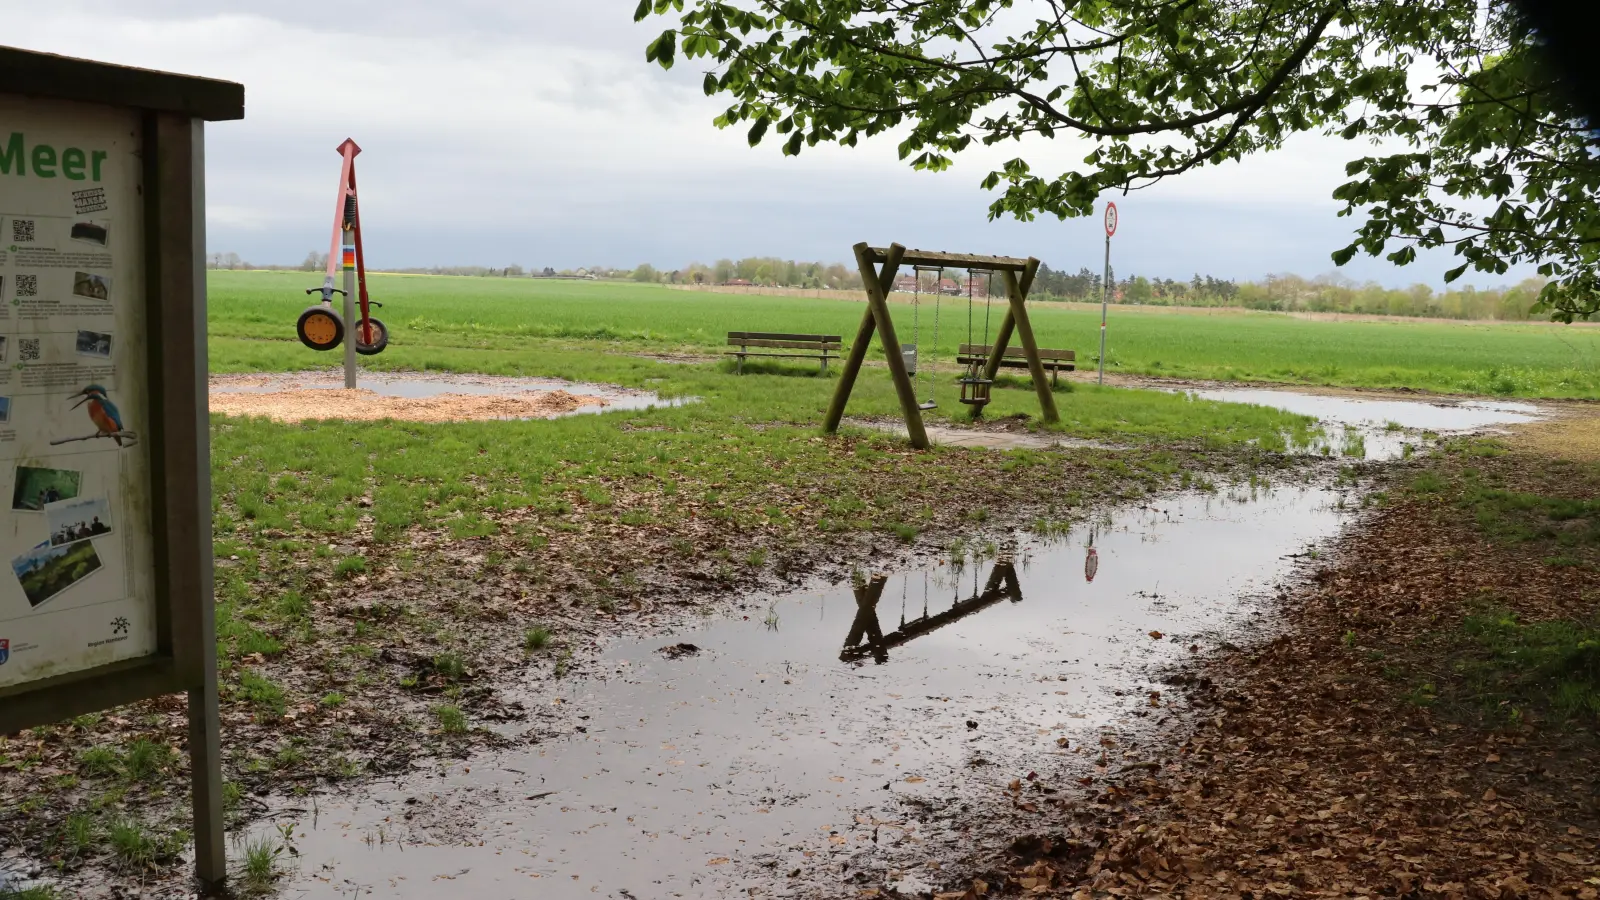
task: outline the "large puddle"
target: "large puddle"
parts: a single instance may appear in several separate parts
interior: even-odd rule
[[[1525,403],[1469,400],[1395,400],[1325,395],[1270,389],[1239,388],[1194,390],[1189,393],[1205,399],[1267,406],[1317,418],[1327,432],[1326,447],[1331,453],[1377,460],[1395,459],[1405,454],[1407,445],[1417,446],[1423,433],[1458,434],[1535,421],[1547,414],[1540,407]]]
[[[1045,536],[1020,534],[1012,544],[963,548],[904,571],[755,600],[740,617],[718,617],[669,636],[617,641],[604,652],[599,675],[532,688],[540,703],[562,705],[576,718],[572,733],[383,783],[349,797],[317,797],[314,815],[279,817],[297,822],[299,864],[285,897],[618,897],[809,896],[817,885],[893,886],[910,893],[940,883],[928,860],[958,858],[977,847],[961,828],[964,813],[1001,800],[1009,782],[1029,775],[1096,774],[1100,728],[1163,714],[1151,673],[1199,645],[1212,647],[1258,607],[1243,599],[1262,594],[1308,546],[1333,536],[1346,515],[1340,493],[1318,488],[1282,487],[1250,494],[1187,494]],[[952,817],[934,825],[908,812],[952,804]]]

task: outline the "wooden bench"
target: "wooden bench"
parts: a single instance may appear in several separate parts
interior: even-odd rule
[[[828,360],[839,358],[842,347],[842,335],[770,333],[758,332],[728,332],[728,345],[740,348],[727,353],[737,357],[737,373],[742,374],[743,361],[749,356],[791,358],[810,358],[820,360],[821,370],[825,375]]]
[[[1061,371],[1075,371],[1075,350],[1066,350],[1039,348],[1038,352],[1043,368],[1051,372],[1051,380],[1053,385],[1058,382],[1057,373]],[[957,362],[964,366],[986,363],[993,345],[960,344]],[[1013,368],[1028,369],[1029,365],[1023,347],[1008,347],[1004,353],[1000,363],[1001,368]]]

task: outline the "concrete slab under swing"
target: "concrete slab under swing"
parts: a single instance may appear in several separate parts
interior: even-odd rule
[[[948,446],[1005,450],[1028,449],[1032,450],[1081,448],[1111,450],[1126,450],[1125,446],[1105,442],[1047,433],[979,430],[926,424],[925,429],[931,443]],[[906,429],[903,423],[895,421],[878,421],[846,420],[846,424],[892,434],[902,438],[906,436]]]

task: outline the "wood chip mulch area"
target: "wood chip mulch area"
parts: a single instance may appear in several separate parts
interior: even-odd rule
[[[248,416],[263,416],[282,422],[333,419],[352,421],[373,421],[385,419],[420,422],[451,422],[496,419],[543,418],[569,413],[587,405],[605,405],[604,399],[583,395],[575,395],[563,390],[525,392],[501,395],[451,393],[422,398],[412,398],[384,395],[365,389],[320,389],[307,388],[272,391],[263,393],[218,391],[210,392],[211,412]]]
[[[1279,638],[1249,650],[1227,647],[1176,677],[1193,712],[1160,763],[1121,777],[1083,779],[1083,792],[1044,811],[1038,832],[1015,841],[1010,857],[964,891],[937,896],[1182,897],[1578,897],[1600,897],[1600,780],[1594,751],[1600,744],[1591,725],[1526,721],[1516,727],[1473,710],[1417,702],[1413,692],[1422,679],[1437,681],[1442,696],[1452,675],[1438,635],[1455,633],[1463,616],[1488,598],[1527,619],[1592,617],[1600,583],[1592,569],[1548,566],[1537,552],[1487,542],[1463,510],[1437,501],[1399,499],[1368,517],[1301,589],[1280,597],[1286,616]]]

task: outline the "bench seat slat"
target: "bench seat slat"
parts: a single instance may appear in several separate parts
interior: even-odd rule
[[[1041,359],[1075,360],[1075,351],[1071,350],[1039,348],[1038,352]],[[959,350],[961,355],[978,355],[987,356],[991,351],[991,345],[961,344]],[[1008,347],[1004,354],[1004,358],[1026,358],[1024,349],[1020,347]]]
[[[1041,366],[1046,370],[1074,371],[1076,362],[1050,359],[1041,359]],[[1030,364],[1024,359],[1017,359],[1006,357],[1001,360],[1000,367],[1005,368],[1028,369]],[[968,365],[987,362],[987,356],[969,355],[957,357],[958,364]]]
[[[841,350],[842,344],[837,341],[802,341],[755,339],[738,339],[730,338],[727,343],[731,346],[744,346],[766,348],[782,348],[812,350]]]
[[[808,334],[773,333],[757,332],[728,332],[728,338],[731,343],[738,339],[763,340],[781,340],[819,342],[842,342],[842,335]]]
[[[837,359],[841,357],[837,354],[819,353],[786,353],[743,351],[728,351],[725,355],[741,357],[750,356],[804,359]]]

